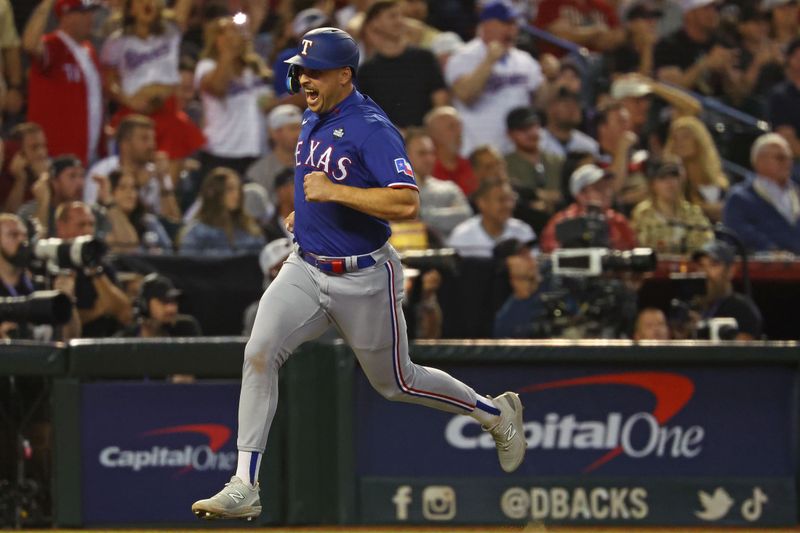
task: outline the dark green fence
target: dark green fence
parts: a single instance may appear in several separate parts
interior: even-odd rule
[[[348,347],[341,344],[327,345],[309,344],[299,348],[281,371],[279,406],[261,473],[264,524],[295,524],[358,523],[361,519],[354,422],[356,363]],[[18,343],[0,345],[0,375],[37,375],[50,377],[53,383],[51,401],[55,437],[53,494],[55,522],[61,526],[84,526],[81,497],[81,384],[121,380],[161,380],[175,374],[191,374],[200,379],[239,379],[245,339],[224,337],[216,338],[145,341],[116,340],[76,341],[67,346]],[[412,354],[416,362],[447,368],[454,365],[488,369],[505,366],[543,368],[555,365],[576,367],[619,367],[662,368],[672,366],[769,367],[796,374],[800,357],[797,343],[710,344],[689,342],[640,345],[615,341],[541,342],[416,342]]]

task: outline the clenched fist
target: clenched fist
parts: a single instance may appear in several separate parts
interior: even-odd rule
[[[318,171],[314,171],[304,176],[304,182],[303,186],[306,200],[310,202],[323,202],[331,200],[333,191],[336,185],[332,183],[325,173]]]

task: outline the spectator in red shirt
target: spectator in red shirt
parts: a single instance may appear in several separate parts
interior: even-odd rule
[[[450,106],[440,106],[429,112],[423,120],[427,131],[434,143],[436,151],[436,162],[432,174],[436,178],[453,181],[461,188],[465,195],[469,196],[477,189],[478,181],[468,160],[460,156],[462,137],[463,124],[457,110]]]
[[[31,58],[28,87],[28,120],[40,124],[45,132],[51,154],[55,156],[73,152],[86,166],[95,159],[100,145],[103,119],[103,95],[98,59],[94,48],[89,39],[93,27],[94,10],[99,5],[93,0],[43,0],[29,19],[23,35],[23,46]],[[50,10],[55,10],[59,29],[43,36]]]
[[[556,238],[556,226],[566,220],[585,216],[592,210],[597,210],[604,215],[608,226],[609,246],[614,249],[624,250],[634,248],[637,244],[636,236],[627,218],[622,214],[611,209],[613,198],[613,174],[593,164],[580,166],[570,177],[570,190],[576,201],[565,209],[557,213],[550,219],[541,236],[540,247],[543,252],[548,253],[562,246]]]
[[[596,51],[610,50],[619,46],[625,41],[626,35],[613,8],[604,0],[542,0],[533,24],[557,36]],[[548,52],[560,57],[565,53],[563,49],[550,45],[542,44],[541,52]]]

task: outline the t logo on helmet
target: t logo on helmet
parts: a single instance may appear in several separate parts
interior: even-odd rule
[[[309,48],[313,45],[313,41],[307,39],[303,39],[302,42],[303,47],[301,53],[301,55],[307,55],[308,51]]]

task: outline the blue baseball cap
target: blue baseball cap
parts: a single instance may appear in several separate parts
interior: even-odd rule
[[[693,261],[697,262],[703,257],[708,257],[715,261],[728,265],[733,264],[736,258],[735,252],[732,246],[723,241],[717,240],[710,240],[698,250],[693,253],[692,257]]]
[[[519,15],[513,7],[501,1],[497,1],[495,2],[487,3],[482,9],[479,15],[479,22],[482,22],[490,20],[498,20],[502,22],[514,22],[518,19]]]

